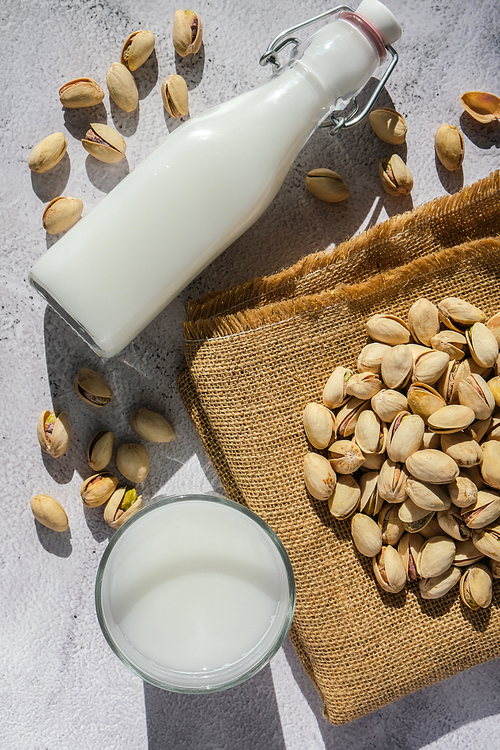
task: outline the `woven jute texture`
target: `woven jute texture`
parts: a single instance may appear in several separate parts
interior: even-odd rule
[[[448,295],[465,297],[491,315],[500,309],[500,176],[498,172],[472,186],[394,218],[331,251],[312,255],[280,273],[192,303],[185,329],[186,368],[179,378],[179,391],[229,497],[250,507],[276,531],[290,556],[297,585],[297,605],[290,636],[301,662],[323,699],[325,717],[334,724],[351,721],[400,697],[500,654],[500,593],[495,582],[492,608],[473,613],[461,604],[457,587],[441,600],[423,601],[413,583],[397,596],[384,593],[375,582],[369,560],[358,554],[351,541],[348,521],[338,522],[329,513],[327,504],[313,499],[304,488],[301,462],[309,449],[302,425],[302,410],[309,401],[321,402],[322,387],[337,364],[355,367],[357,355],[367,340],[363,323],[371,313],[389,311],[405,317],[414,300],[423,295],[435,302]]]

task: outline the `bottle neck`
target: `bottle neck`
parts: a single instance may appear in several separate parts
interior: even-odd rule
[[[386,49],[384,41],[381,35],[375,27],[365,18],[357,13],[346,11],[339,14],[339,18],[344,20],[358,28],[367,38],[371,40],[377,51],[381,64],[385,59],[387,50]]]

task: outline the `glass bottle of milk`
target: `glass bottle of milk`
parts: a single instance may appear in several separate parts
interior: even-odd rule
[[[97,353],[107,358],[118,354],[205,267],[260,217],[277,193],[300,149],[320,124],[337,107],[354,97],[366,84],[385,56],[385,46],[397,40],[402,32],[393,14],[378,0],[363,0],[356,13],[344,12],[305,41],[301,57],[289,61],[276,75],[256,88],[191,119],[176,130],[86,216],[41,257],[30,272],[30,283]]]

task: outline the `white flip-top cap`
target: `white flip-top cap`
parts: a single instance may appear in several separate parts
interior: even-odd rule
[[[362,0],[356,11],[360,15],[366,19],[379,33],[383,39],[385,45],[390,45],[399,39],[402,33],[401,27],[392,12],[382,3],[378,0]]]

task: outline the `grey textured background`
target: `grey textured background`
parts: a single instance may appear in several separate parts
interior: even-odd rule
[[[499,166],[500,125],[479,126],[460,110],[459,96],[464,90],[500,91],[499,0],[444,2],[429,0],[389,0],[405,31],[397,47],[401,60],[379,103],[402,111],[409,125],[407,145],[396,149],[407,161],[416,181],[412,196],[397,201],[380,190],[377,163],[391,148],[376,139],[367,123],[333,138],[323,131],[316,134],[300,154],[274,203],[256,225],[208,267],[118,358],[104,363],[91,353],[27,285],[27,269],[55,240],[45,234],[40,220],[46,202],[61,194],[81,197],[87,213],[179,123],[164,115],[159,86],[168,73],[179,72],[189,81],[191,116],[248,89],[269,75],[257,62],[271,38],[283,29],[330,7],[320,2],[214,0],[196,5],[204,26],[204,49],[193,59],[177,60],[170,40],[175,5],[171,2],[68,0],[4,0],[1,9],[2,74],[0,78],[1,155],[0,226],[2,237],[0,340],[2,453],[0,463],[1,542],[0,547],[0,746],[8,750],[179,750],[229,750],[234,748],[268,750],[394,750],[500,748],[500,675],[496,661],[414,694],[345,727],[332,727],[322,719],[319,701],[288,641],[268,667],[241,687],[209,697],[176,696],[144,684],[116,660],[101,635],[94,612],[93,589],[97,566],[112,532],[103,524],[101,509],[82,510],[78,487],[89,472],[85,457],[86,444],[98,428],[113,428],[118,442],[133,438],[126,419],[133,408],[144,405],[164,411],[178,429],[175,443],[151,448],[153,468],[142,490],[146,504],[158,493],[222,490],[180,401],[175,382],[183,363],[182,324],[188,299],[285,267],[310,252],[335,244],[384,219],[477,180]],[[126,35],[140,28],[150,28],[158,39],[155,53],[135,75],[140,91],[139,111],[126,115],[106,100],[91,111],[63,111],[56,96],[60,85],[73,78],[88,74],[104,85],[107,68],[117,58]],[[68,453],[58,461],[42,456],[35,436],[38,413],[51,406],[68,411],[75,435]],[[78,143],[90,121],[109,122],[127,138],[127,159],[113,167],[93,161]],[[76,369],[86,364],[104,373],[117,395],[107,410],[93,411],[76,398],[70,382]],[[339,171],[351,187],[351,197],[339,206],[319,203],[303,189],[305,172],[321,165]],[[467,144],[463,171],[448,173],[435,162],[432,136],[442,121],[461,126]],[[60,129],[68,135],[68,156],[46,175],[31,175],[26,163],[30,150],[43,137]],[[29,506],[30,497],[41,492],[56,496],[68,511],[71,529],[60,536],[34,523]]]

